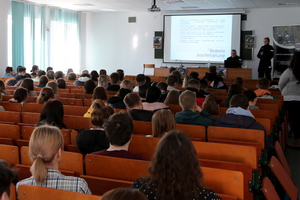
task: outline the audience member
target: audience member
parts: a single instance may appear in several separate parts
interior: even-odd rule
[[[75,86],[84,86],[84,83],[89,80],[90,80],[90,75],[88,73],[85,73],[81,74],[81,76],[77,79],[79,80],[77,80],[72,84]]]
[[[149,87],[147,84],[142,84],[144,85],[139,86],[139,92],[138,93],[143,103],[144,102],[146,101],[146,93]]]
[[[108,80],[107,75],[100,75],[98,81],[98,86],[103,86],[101,87],[107,88],[108,86]]]
[[[34,79],[33,77],[33,81],[35,82],[39,82],[41,77],[41,76],[45,75],[46,77],[46,72],[43,70],[38,70],[37,75]]]
[[[17,88],[14,92],[13,98],[9,100],[9,102],[22,103],[24,103],[28,101],[28,93],[27,89],[23,88]]]
[[[52,89],[54,93],[54,97],[56,98],[59,98],[60,97],[58,93],[58,86],[56,82],[54,81],[50,81],[46,84],[46,88],[47,87],[53,88]]]
[[[36,127],[33,131],[29,141],[29,152],[30,158],[34,161],[30,169],[32,177],[22,180],[17,183],[17,190],[20,185],[32,185],[75,192],[82,193],[91,194],[88,186],[85,180],[81,178],[77,177],[65,176],[60,173],[59,168],[59,164],[62,160],[63,151],[64,145],[64,141],[63,136],[60,130],[56,127],[46,125],[42,125],[44,126]]]
[[[37,72],[39,71],[39,67],[37,65],[33,65],[31,70],[30,71],[32,76],[37,76]]]
[[[83,70],[81,74],[89,74],[89,71],[85,69],[86,70]]]
[[[152,136],[155,137],[162,137],[168,132],[176,129],[176,125],[175,120],[170,110],[162,109],[164,110],[159,110],[155,112],[152,118]]]
[[[174,75],[170,75],[167,79],[167,83],[168,85],[167,90],[170,91],[174,90],[181,91],[177,89],[178,83],[178,78]]]
[[[84,84],[84,94],[93,94],[93,92],[96,87],[96,85],[93,80],[89,79],[91,80],[87,80]]]
[[[108,91],[119,91],[120,89],[120,77],[118,73],[112,73],[110,76],[110,83],[112,84],[108,85],[109,86],[105,89]]]
[[[278,81],[274,80],[270,82],[270,89],[280,89],[279,84],[278,86]]]
[[[9,164],[2,160],[0,160],[0,199],[3,200],[9,200],[10,198],[10,187],[13,180],[16,176],[16,171],[10,168],[9,165]]]
[[[66,83],[64,79],[63,78],[59,78],[58,80],[57,78],[57,82],[56,80],[59,89],[66,89]]]
[[[124,71],[121,69],[119,69],[115,72],[119,74],[119,77],[121,83],[124,79]]]
[[[123,80],[120,85],[120,88],[122,88],[130,90],[132,92],[134,88],[134,85],[128,80]]]
[[[129,90],[124,88],[121,88],[116,95],[116,96],[111,97],[107,99],[107,101],[112,108],[122,109],[126,109],[126,107],[123,101],[124,98],[127,94],[133,92]]]
[[[48,72],[47,70],[46,76],[47,76],[49,80],[54,80],[54,71],[53,70],[49,70]]]
[[[182,88],[187,88],[188,86],[189,81],[193,79],[191,76],[185,76],[184,80],[183,81]]]
[[[98,81],[99,74],[98,73],[96,70],[92,70],[94,71],[91,71],[90,75],[91,79],[92,80],[96,82]]]
[[[179,97],[180,93],[178,91],[174,90],[170,91],[167,95],[166,100],[165,98],[164,104],[174,104],[179,105]]]
[[[108,139],[110,146],[107,150],[103,150],[96,152],[90,153],[94,155],[99,155],[117,157],[132,159],[142,160],[146,160],[143,156],[136,154],[135,154],[128,152],[128,148],[131,140],[131,136],[133,131],[133,121],[132,119],[127,112],[118,112],[120,113],[116,113],[109,117],[108,121],[104,122],[104,127],[106,135],[107,140]]]
[[[168,109],[169,107],[164,104],[165,103],[159,102],[158,102],[160,98],[161,94],[161,92],[159,88],[155,86],[152,86],[148,88],[146,94],[146,102],[143,102],[143,106],[144,110],[155,111],[161,109]]]
[[[151,121],[153,114],[153,112],[146,110],[143,109],[143,105],[141,99],[138,94],[134,93],[130,93],[126,95],[123,101],[129,111],[130,116],[134,119],[132,120],[141,121]]]
[[[211,115],[219,115],[219,107],[217,102],[218,100],[216,96],[212,94],[206,96],[204,101],[202,105],[202,110],[210,114]]]
[[[54,93],[52,89],[53,88],[48,87],[44,87],[41,91],[38,97],[37,98],[36,103],[40,104],[44,104],[50,100],[54,99]]]
[[[195,79],[191,79],[188,84],[188,88],[187,86],[186,90],[194,92],[196,95],[197,100],[197,104],[198,106],[202,106],[202,104],[204,100],[205,96],[200,94],[199,89],[200,91],[200,84],[199,80]]]
[[[203,78],[205,80],[209,81],[213,81],[216,76],[218,76],[217,74],[217,70],[216,66],[210,66],[209,68],[209,72],[207,72]],[[223,79],[222,80],[223,82]]]
[[[47,76],[43,75],[42,75],[39,80],[39,83],[36,87],[42,88],[45,87],[48,82],[48,80]]]
[[[72,68],[68,68],[66,75],[69,76],[69,74],[74,72]],[[75,79],[74,78],[74,80],[75,80]]]
[[[139,92],[139,86],[146,84],[146,78],[144,74],[138,74],[135,79],[136,81],[136,85],[138,85],[134,87],[133,92]]]
[[[252,90],[247,90],[242,93],[247,97],[249,105],[249,109],[254,109],[259,110],[259,108],[257,105],[256,107],[257,99],[256,93]]]
[[[18,68],[18,72],[17,70],[18,74],[14,77],[15,78],[10,80],[5,84],[8,86],[12,86],[16,85],[19,81],[26,78],[25,76],[26,72],[26,68],[22,66],[19,66]]]
[[[92,127],[91,129],[81,130],[78,135],[76,139],[76,143],[78,148],[82,154],[89,154],[93,152],[98,151],[109,148],[109,143],[107,139],[106,138],[105,132],[103,128],[103,124],[114,112],[114,111],[110,106],[106,106],[103,102],[102,100],[98,99],[94,100],[91,107],[92,111],[91,116],[91,121]]]
[[[234,84],[235,84],[239,85],[242,89],[242,90],[246,91],[248,89],[244,87],[243,86],[243,78],[241,77],[236,77],[235,81],[234,79]]]
[[[101,200],[148,200],[144,194],[138,190],[137,189],[125,188],[116,188],[118,189],[114,189],[107,192],[102,196]]]
[[[36,125],[36,126],[40,126],[46,124],[53,126],[55,126],[61,129],[65,129],[67,128],[63,121],[64,114],[64,110],[63,106],[61,102],[57,100],[49,100],[44,106],[41,112],[39,120]]]
[[[75,82],[76,78],[76,74],[72,72],[71,71],[68,75],[67,81],[68,80],[74,80]]]
[[[105,88],[101,86],[98,86],[94,89],[93,94],[93,100],[99,99],[101,100],[105,100],[106,102],[107,98],[107,94]]]
[[[185,124],[200,125],[205,126],[209,126],[213,125],[215,121],[210,115],[210,114],[204,111],[197,105],[195,92],[194,93],[190,91],[184,91],[179,97],[179,101],[181,108],[182,106],[182,111],[175,114],[175,119],[176,123]]]
[[[47,66],[46,72],[50,71],[51,69],[53,72],[53,68],[49,66],[48,68]],[[49,77],[48,76],[48,78],[49,78]]]
[[[257,87],[258,89],[254,91],[256,94],[257,98],[274,99],[278,99],[278,97],[272,95],[270,91],[268,90],[269,86],[269,80],[266,78],[260,78],[257,83]]]
[[[1,77],[4,78],[14,78],[15,76],[14,68],[9,66],[5,68],[7,69],[5,71],[6,73]]]
[[[146,83],[149,87],[153,85],[151,84],[154,84],[149,76],[145,76],[146,82]]]
[[[156,150],[149,167],[149,171],[150,175],[146,177],[138,179],[133,183],[132,188],[137,188],[146,195],[149,200],[162,199],[182,199],[180,200],[195,199],[222,200],[213,191],[205,187],[203,181],[203,174],[200,167],[196,151],[193,144],[186,134],[180,131],[171,131],[162,138],[158,144]]]
[[[6,89],[4,81],[0,80],[0,94],[2,95],[6,95],[5,89]]]
[[[233,95],[240,94],[242,93],[242,89],[240,85],[236,84],[232,84],[229,89],[228,92],[228,94],[225,100],[225,102],[224,107],[228,108],[229,107],[229,103]]]
[[[221,76],[217,75],[216,75],[213,80],[209,87],[209,88],[222,89],[226,89],[226,90],[228,89],[227,85],[223,82],[223,78]]]
[[[182,85],[182,78],[181,73],[177,70],[173,70],[175,71],[172,71],[171,75],[173,75],[177,77],[177,83],[178,85]]]
[[[162,82],[158,82],[156,86],[157,87],[161,90],[161,96],[159,102],[164,102],[168,93],[167,89],[168,85],[166,82],[160,81]]]
[[[37,94],[34,90],[34,85],[33,80],[29,78],[25,78],[22,82],[20,86],[21,87],[25,88],[25,90],[26,88],[28,92],[28,96],[37,96]]]

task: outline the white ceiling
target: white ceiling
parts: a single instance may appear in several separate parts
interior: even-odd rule
[[[200,10],[233,9],[265,8],[288,7],[300,7],[300,0],[156,0],[156,4],[161,10],[166,12],[171,11],[183,11]],[[100,12],[115,11],[120,12],[127,11],[146,11],[152,4],[152,0],[27,0],[27,1],[36,3],[46,5],[64,8],[78,11],[89,12]]]

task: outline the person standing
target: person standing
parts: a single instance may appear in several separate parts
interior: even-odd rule
[[[274,48],[270,45],[269,44],[270,40],[269,37],[265,37],[267,38],[264,38],[264,44],[260,49],[257,55],[257,56],[260,60],[258,68],[258,78],[266,77],[267,79],[271,80],[271,70],[272,72],[271,60],[274,56]]]

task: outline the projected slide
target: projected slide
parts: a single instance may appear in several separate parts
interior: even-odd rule
[[[230,56],[231,49],[236,49],[239,53],[240,33],[240,23],[237,25],[233,15],[187,15],[183,16],[165,16],[165,43],[164,60],[167,62],[177,61],[188,62],[209,62],[222,63],[226,58]]]

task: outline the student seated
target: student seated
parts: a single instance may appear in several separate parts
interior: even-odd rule
[[[228,92],[228,94],[225,100],[225,102],[224,107],[228,108],[229,107],[229,103],[232,97],[237,94],[241,94],[242,93],[242,89],[240,85],[236,84],[232,84],[229,89]]]
[[[179,97],[179,101],[181,108],[182,106],[182,111],[175,114],[175,119],[176,123],[185,124],[198,125],[209,126],[213,125],[215,121],[211,116],[210,114],[204,111],[197,105],[195,93],[190,91],[184,91]]]
[[[134,87],[133,92],[139,92],[139,86],[144,85],[142,84],[146,84],[146,76],[143,74],[138,74],[135,79],[136,81],[136,85],[138,85]]]
[[[179,97],[180,93],[176,90],[173,90],[168,93],[164,102],[164,104],[170,104],[179,105]]]
[[[84,84],[84,94],[93,94],[93,92],[96,87],[96,85],[93,80],[89,79],[91,80],[87,80]]]
[[[191,199],[200,200],[222,200],[213,191],[205,187],[203,181],[203,174],[199,165],[198,158],[194,147],[191,141],[186,134],[180,131],[171,131],[164,135],[156,147],[155,153],[149,166],[149,176],[141,178],[136,180],[131,187],[138,189],[147,196],[148,200],[164,199],[173,200],[177,199],[184,200],[193,200]]]
[[[119,91],[120,87],[120,77],[118,73],[112,73],[110,76],[110,83],[106,89],[108,91]]]
[[[10,66],[6,67],[6,73],[1,77],[4,78],[14,78],[15,77],[15,73],[13,67],[8,67]]]
[[[58,80],[57,78],[57,84],[59,89],[66,89],[66,83],[64,79],[63,78],[59,78]]]
[[[210,66],[209,68],[209,72],[207,72],[203,78],[205,80],[209,81],[213,81],[213,80],[217,75],[218,77],[217,73],[217,69],[216,66]],[[222,80],[223,82],[223,79]]]
[[[218,100],[216,96],[212,94],[206,96],[204,101],[202,105],[202,110],[210,114],[211,115],[219,115],[219,109]]]
[[[42,88],[47,86],[46,85],[48,82],[48,78],[44,75],[42,75],[39,80],[39,83],[36,87]]]
[[[14,92],[13,98],[8,100],[10,101],[8,102],[21,103],[26,103],[28,100],[28,93],[27,89],[23,88],[17,88]]]
[[[266,78],[260,78],[257,83],[257,87],[258,89],[254,91],[256,94],[257,98],[275,99],[278,99],[278,97],[272,95],[271,93],[272,92],[268,90],[269,86],[269,80]]]
[[[0,200],[9,200],[10,198],[10,186],[13,180],[14,179],[16,178],[16,174],[15,170],[11,169],[9,166],[9,164],[2,160],[0,160]]]
[[[255,92],[252,90],[247,90],[242,93],[247,97],[249,104],[249,108],[250,110],[253,109],[259,110],[259,108],[260,107],[256,106],[257,101],[257,97]]]
[[[152,86],[148,88],[146,94],[146,102],[143,102],[143,108],[146,110],[153,111],[161,109],[167,109],[170,108],[163,103],[159,102],[158,102],[160,98],[161,94],[161,92],[159,88],[155,86]]]
[[[223,82],[223,78],[221,76],[217,75],[213,78],[213,80],[210,85],[209,88],[220,89],[226,89],[226,90],[228,89],[227,85]]]
[[[38,71],[39,71],[39,67],[37,65],[33,65],[31,71],[30,69],[31,74],[29,75],[36,76]]]
[[[85,180],[81,178],[77,177],[65,176],[60,173],[59,168],[59,164],[62,160],[64,144],[63,136],[60,130],[56,127],[45,125],[38,127],[33,131],[29,141],[29,154],[33,162],[30,170],[32,174],[32,177],[22,180],[17,183],[17,190],[20,185],[31,185],[44,187],[63,190],[74,192],[82,193],[91,194],[90,190]]]
[[[77,80],[72,84],[75,86],[84,86],[84,83],[89,80],[90,80],[90,75],[88,73],[84,73],[77,79],[79,80]]]
[[[18,73],[17,74],[14,78],[14,79],[10,80],[5,84],[8,86],[14,86],[21,80],[22,80],[26,78],[25,73],[26,75],[26,68],[22,66],[19,66],[17,70]]]
[[[36,103],[39,104],[44,104],[50,100],[54,99],[54,93],[52,89],[53,88],[47,87],[46,87],[42,89],[38,97],[37,98]]]
[[[177,77],[174,75],[170,75],[167,79],[167,83],[168,85],[167,90],[170,91],[175,90],[179,92],[180,90],[177,89],[178,85],[178,81],[179,82]]]
[[[206,95],[206,92],[203,90],[202,89],[200,94],[200,87],[201,85],[199,80],[193,79],[189,81],[188,85],[189,86],[185,89],[193,92],[195,92],[197,100],[197,105],[201,107],[203,102]],[[205,81],[207,83],[204,79],[202,82]],[[207,94],[209,94],[208,92]]]
[[[59,90],[57,83],[54,81],[50,81],[46,84],[46,88],[47,87],[53,88],[52,89],[54,93],[54,97],[56,98],[59,98],[60,96],[58,93],[58,88]]]
[[[132,92],[132,91],[129,90],[124,88],[121,88],[116,95],[107,99],[107,104],[108,102],[110,107],[111,106],[113,108],[122,109],[126,109],[126,107],[123,101],[126,95]]]
[[[106,106],[101,100],[98,99],[93,101],[91,108],[92,108],[91,119],[92,128],[91,129],[81,130],[78,135],[76,139],[76,143],[78,148],[82,154],[89,154],[93,152],[98,151],[109,148],[109,143],[107,139],[106,138],[105,132],[103,128],[103,124],[114,112],[114,111],[110,106]]]
[[[108,156],[124,158],[142,160],[146,160],[142,155],[136,154],[135,154],[128,152],[128,148],[131,140],[131,136],[133,131],[133,121],[129,114],[125,112],[119,112],[109,117],[108,122],[107,120],[104,124],[105,133],[110,145],[108,149],[107,150],[103,150],[91,153],[91,154],[96,155]]]
[[[143,105],[141,99],[138,94],[134,93],[130,93],[126,95],[123,101],[129,111],[129,113],[133,120],[140,121],[151,121],[153,114],[153,112],[146,110],[143,109]]]
[[[161,137],[165,135],[168,132],[176,129],[176,124],[173,116],[171,111],[166,109],[162,109],[155,112],[152,118],[152,137]]]

